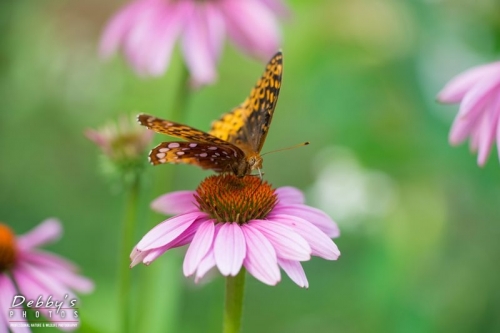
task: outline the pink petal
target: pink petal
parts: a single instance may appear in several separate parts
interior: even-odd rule
[[[199,219],[189,226],[181,235],[165,245],[158,248],[142,251],[138,250],[135,246],[130,255],[131,263],[130,267],[132,268],[139,263],[142,262],[146,265],[150,264],[160,256],[170,249],[183,246],[190,243],[193,239],[201,223],[205,221],[204,219]]]
[[[247,53],[259,57],[263,60],[267,61],[279,48],[281,39],[278,22],[270,9],[263,4],[257,1],[227,1],[219,3],[225,14],[228,33],[233,42]]]
[[[457,103],[462,100],[467,92],[471,90],[477,82],[486,76],[499,76],[494,72],[500,71],[500,62],[495,62],[495,63],[474,67],[458,75],[448,82],[438,95],[438,100],[445,103]]]
[[[149,231],[139,242],[136,246],[137,250],[143,251],[161,247],[171,242],[183,234],[196,219],[205,217],[205,213],[196,212],[192,212],[173,217],[164,221]]]
[[[196,283],[197,283],[204,277],[206,273],[216,265],[214,253],[213,250],[213,246],[202,260],[198,266],[196,273],[195,282]]]
[[[229,275],[234,276],[239,272],[246,254],[246,247],[245,236],[240,226],[236,223],[224,223],[220,228],[214,243],[214,254],[216,263],[222,275],[227,276]]]
[[[294,281],[299,287],[304,288],[308,288],[308,281],[304,271],[300,263],[296,261],[278,258],[278,263],[283,270],[285,271],[292,281]]]
[[[306,240],[291,228],[273,222],[268,220],[254,220],[247,223],[253,228],[259,230],[272,244],[276,252],[278,258],[280,258],[298,261],[305,261],[310,259],[311,249]]]
[[[496,136],[496,130],[498,125],[500,109],[500,97],[496,95],[496,97],[492,99],[490,105],[488,105],[486,113],[482,117],[480,125],[477,129],[478,131],[478,157],[477,162],[479,166],[483,166],[486,162],[492,147],[494,141]]]
[[[302,204],[306,201],[302,192],[296,188],[292,187],[281,187],[277,189],[276,188],[275,194],[276,193],[278,198],[278,202],[281,204]]]
[[[261,232],[247,224],[240,226],[245,236],[246,244],[246,256],[244,260],[244,265],[250,274],[262,282],[269,285],[275,285],[281,280],[280,272],[277,263],[277,258],[276,253],[272,245]]]
[[[40,266],[52,269],[73,271],[74,272],[78,270],[78,267],[68,260],[58,255],[37,249],[37,250],[32,249],[32,250],[19,253],[20,259],[25,261],[31,264]]]
[[[184,57],[191,74],[193,80],[197,86],[212,83],[217,77],[216,67],[217,59],[213,56],[218,53],[212,49],[216,46],[211,44],[214,35],[221,32],[210,31],[210,29],[215,29],[220,30],[222,25],[222,19],[217,11],[206,11],[205,3],[200,3],[193,7],[192,14],[188,17],[182,45]],[[217,41],[222,38],[216,36]]]
[[[281,214],[273,215],[272,222],[279,223],[292,228],[304,238],[309,244],[312,251],[312,255],[318,256],[328,260],[336,260],[340,256],[340,252],[335,244],[325,233],[315,226],[302,218],[295,216]]]
[[[109,57],[116,52],[130,28],[130,25],[133,24],[135,15],[143,5],[143,2],[139,1],[137,2],[133,2],[122,9],[110,19],[105,28],[100,41],[99,52],[102,58],[107,58]]]
[[[214,238],[214,233],[215,229],[214,222],[209,220],[202,223],[199,227],[189,247],[184,260],[183,267],[184,275],[187,276],[192,275],[196,270],[201,261],[206,255],[212,246]]]
[[[282,16],[287,17],[291,15],[290,9],[286,6],[286,4],[279,0],[260,0],[263,4],[267,6],[273,12],[277,15],[281,15]]]
[[[17,241],[18,248],[24,250],[32,249],[32,248],[55,241],[61,237],[62,233],[62,226],[59,220],[54,218],[49,218],[40,223],[39,225],[24,235],[18,236]]]
[[[9,321],[27,321],[21,315],[21,311],[17,309],[11,310],[14,311],[14,315],[11,319],[9,316],[9,308],[11,308],[14,296],[18,294],[14,285],[8,276],[0,272],[0,291],[1,289],[0,298],[0,332],[8,333]],[[9,329],[11,329],[13,333],[27,333],[31,332],[29,328],[23,327],[13,327]]]
[[[498,75],[493,75],[484,77],[479,81],[467,92],[462,101],[460,107],[459,112],[457,116],[464,117],[469,117],[472,119],[480,114],[487,104],[492,97],[499,88],[500,84],[500,80]]]
[[[161,196],[154,200],[151,204],[151,208],[157,212],[162,213],[168,215],[174,215],[187,213],[192,211],[197,210],[196,203],[194,196],[195,192],[193,191],[176,191]]]
[[[156,47],[155,33],[159,24],[167,14],[169,8],[166,2],[154,0],[144,0],[144,5],[139,12],[137,11],[133,22],[130,26],[127,37],[124,41],[124,51],[128,61],[133,67],[137,74],[144,76],[148,74],[148,68],[151,51],[152,53]]]
[[[148,58],[148,71],[150,75],[159,76],[165,72],[170,62],[172,53],[176,40],[185,24],[186,16],[191,7],[190,2],[175,2],[169,4],[164,10],[163,18],[157,22],[157,25],[155,29],[155,34],[151,36],[151,42],[149,43],[151,47]]]
[[[68,288],[84,293],[88,293],[92,291],[94,287],[92,281],[82,276],[73,273],[77,270],[75,265],[65,259],[50,253],[47,253],[39,251],[31,251],[22,254],[22,260],[30,266],[33,267],[39,267],[45,271],[49,271],[52,273],[53,279],[57,281]]]
[[[340,231],[337,225],[327,214],[320,210],[306,205],[296,204],[280,204],[275,207],[272,212],[268,215],[267,219],[272,219],[273,216],[277,214],[283,214],[296,216],[308,221],[313,224],[317,227],[327,235],[332,238],[336,238],[340,236]]]

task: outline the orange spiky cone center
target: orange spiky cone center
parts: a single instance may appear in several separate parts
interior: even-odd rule
[[[13,233],[9,227],[1,223],[0,224],[0,272],[1,272],[10,268],[14,265],[16,257],[17,252],[16,250],[15,237]]]
[[[243,224],[251,220],[258,219],[264,219],[274,207],[277,202],[277,196],[270,184],[254,176],[247,176],[239,178],[231,174],[225,174],[208,177],[200,184],[196,191],[195,198],[198,204],[199,209],[209,215],[218,222],[232,222]]]

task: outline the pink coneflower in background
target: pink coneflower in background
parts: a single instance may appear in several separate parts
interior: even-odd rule
[[[301,287],[308,288],[308,282],[300,262],[310,260],[311,256],[318,256],[328,260],[336,260],[340,255],[338,248],[330,238],[339,236],[337,225],[322,211],[305,205],[303,194],[297,189],[290,187],[283,187],[275,190],[266,182],[262,182],[258,177],[248,176],[241,179],[233,175],[210,176],[202,182],[196,191],[181,191],[163,195],[152,203],[153,209],[166,214],[179,214],[156,226],[144,236],[131,253],[132,267],[141,262],[149,264],[169,249],[190,244],[184,260],[183,270],[186,277],[195,274],[197,281],[211,269],[216,266],[223,276],[236,276],[243,265],[252,276],[269,285],[276,285],[281,280],[279,266],[283,269],[294,282]]]
[[[74,298],[73,291],[87,293],[93,291],[93,283],[88,279],[77,274],[77,269],[75,265],[65,259],[54,254],[39,250],[38,246],[54,241],[62,235],[62,228],[60,222],[54,219],[47,219],[33,230],[25,234],[16,237],[8,226],[0,223],[0,310],[0,333],[10,329],[14,332],[27,332],[31,330],[22,327],[10,328],[8,324],[12,320],[21,321],[27,320],[20,315],[19,311],[14,311],[14,317],[10,318],[7,310],[12,307],[13,300],[15,295],[22,295],[28,300],[36,301],[41,296],[44,302],[51,295],[53,301],[66,301],[64,308],[68,307],[69,299]],[[42,309],[35,308],[35,303],[33,309],[38,310],[50,320],[62,320],[55,313],[55,307],[49,310],[46,306]],[[67,320],[77,320],[68,314]],[[68,299],[63,298],[67,293]],[[52,317],[48,314],[52,311]]]
[[[202,85],[214,82],[217,76],[216,68],[223,46],[226,34],[245,53],[266,60],[275,53],[280,46],[280,31],[276,15],[286,14],[286,8],[279,0],[135,0],[124,7],[109,21],[103,33],[100,45],[100,54],[106,58],[112,55],[121,47],[128,61],[140,76],[160,76],[167,70],[176,39],[181,39],[182,52],[194,85]]]
[[[469,136],[471,150],[478,153],[477,165],[483,166],[486,162],[494,142],[496,139],[499,156],[500,156],[500,62],[495,62],[490,64],[474,67],[455,77],[447,83],[438,96],[438,100],[444,103],[460,103],[460,108],[450,131],[449,140],[451,144],[456,145],[462,142]]]

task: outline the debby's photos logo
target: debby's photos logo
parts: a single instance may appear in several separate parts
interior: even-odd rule
[[[77,307],[77,299],[71,298],[66,294],[60,299],[56,299],[51,295],[46,297],[40,296],[36,299],[27,299],[25,296],[19,295],[14,296],[12,301],[11,306],[8,310],[8,320],[11,328],[24,327],[46,327],[69,328],[74,328],[78,327],[79,321],[79,311]]]

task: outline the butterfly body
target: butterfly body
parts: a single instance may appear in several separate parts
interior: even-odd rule
[[[264,73],[252,90],[249,97],[241,104],[212,123],[211,129],[208,133],[189,126],[144,114],[138,115],[138,123],[156,132],[179,138],[186,141],[164,142],[152,149],[149,156],[150,162],[154,165],[169,163],[177,163],[192,164],[205,169],[211,169],[217,172],[231,172],[237,176],[242,177],[262,168],[263,161],[260,153],[268,131],[276,105],[281,83],[282,67],[282,55],[279,51],[269,62]]]

